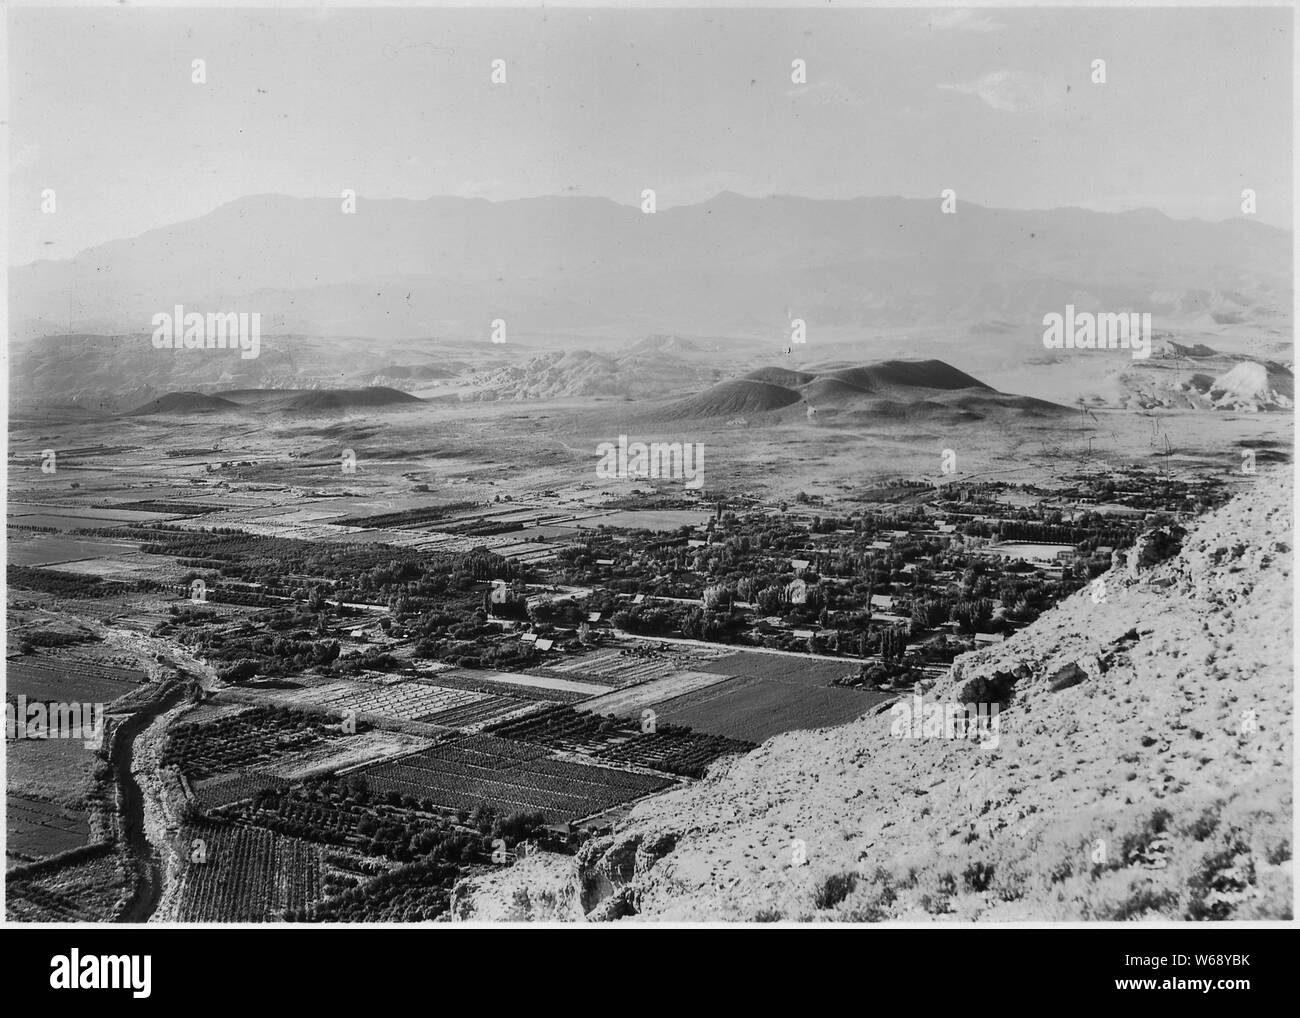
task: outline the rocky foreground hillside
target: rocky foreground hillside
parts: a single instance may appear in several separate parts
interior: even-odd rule
[[[780,735],[692,787],[644,802],[609,836],[589,842],[576,858],[542,854],[457,887],[452,914],[470,920],[1091,920],[1288,918],[1291,914],[1292,494],[1288,475],[1259,476],[1257,485],[1182,532],[1153,532],[1104,575],[1105,591],[1082,590],[1003,645],[962,656],[924,702],[1001,703],[997,726],[985,739],[895,738],[890,705],[841,728]]]

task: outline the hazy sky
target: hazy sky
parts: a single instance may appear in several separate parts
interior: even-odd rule
[[[1223,219],[1239,215],[1243,187],[1257,191],[1260,220],[1291,225],[1291,12],[1287,9],[714,11],[686,10],[145,10],[105,9],[11,9],[8,42],[10,57],[11,263],[69,255],[89,245],[198,215],[247,194],[334,195],[348,187],[367,197],[598,195],[635,205],[643,187],[655,187],[661,207],[698,202],[716,193],[934,197],[950,187],[963,199],[999,207],[1040,208],[1070,205],[1109,210],[1151,206],[1175,216]],[[806,60],[808,85],[791,83],[791,60]],[[506,60],[507,84],[490,83],[491,60]],[[44,188],[56,189],[57,214],[39,212]],[[207,84],[191,84],[191,61],[206,60]],[[1091,83],[1093,59],[1106,60],[1106,84]]]

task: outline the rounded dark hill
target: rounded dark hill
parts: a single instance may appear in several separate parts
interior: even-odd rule
[[[123,416],[136,416],[156,414],[173,414],[180,415],[237,411],[241,409],[238,403],[216,396],[190,391],[168,393],[127,413]]]
[[[790,388],[801,386],[813,381],[817,377],[814,373],[775,366],[767,366],[748,373],[742,378]]]
[[[259,408],[269,403],[275,402],[308,390],[264,388],[255,388],[251,389],[224,390],[216,395],[239,406]]]
[[[954,394],[952,398],[942,399],[944,403],[986,416],[996,416],[1013,410],[1020,416],[1050,417],[1075,415],[1076,411],[1069,407],[1034,397],[1003,393],[990,390],[986,392]]]
[[[820,408],[824,406],[843,406],[857,404],[877,398],[875,392],[836,377],[819,377],[800,388],[804,398],[814,406]]]
[[[928,399],[901,401],[882,399],[836,413],[824,419],[823,424],[849,423],[874,426],[903,423],[914,424],[926,423],[951,427],[963,424],[974,424],[986,419],[984,415],[966,408]]]
[[[697,395],[668,405],[657,416],[661,421],[726,416],[747,418],[781,411],[803,402],[816,411],[818,426],[879,423],[887,419],[940,422],[951,425],[1070,414],[1069,408],[1035,398],[1004,393],[941,360],[892,360],[861,366],[832,365],[803,371],[777,366],[762,367],[740,378],[715,385]],[[786,412],[778,417],[783,421],[791,416]]]
[[[379,386],[356,389],[331,389],[309,390],[293,396],[281,404],[277,409],[290,413],[305,413],[338,412],[356,409],[368,409],[418,403],[423,402],[417,397],[391,388]]]
[[[783,386],[745,378],[718,383],[697,395],[669,405],[657,415],[659,419],[674,420],[764,413],[779,410],[801,401],[803,397],[796,390]]]
[[[823,376],[856,386],[868,392],[882,393],[894,389],[924,389],[947,390],[971,388],[994,391],[991,387],[941,360],[933,359],[917,361],[891,360],[861,367],[844,369],[827,373]]]

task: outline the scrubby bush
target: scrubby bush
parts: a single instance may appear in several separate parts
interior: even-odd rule
[[[853,891],[857,884],[857,874],[852,872],[828,875],[819,882],[814,891],[814,905],[820,910],[833,908],[845,900]]]

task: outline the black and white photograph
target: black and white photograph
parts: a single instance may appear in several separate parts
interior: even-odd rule
[[[746,927],[1275,928],[1294,920],[1294,9],[1290,6],[896,6],[813,3],[162,6],[17,2],[5,11],[7,221],[4,925],[11,929],[262,927],[291,942],[308,926]],[[141,989],[148,976],[100,963],[71,939],[39,979],[58,989]],[[1165,958],[1133,958],[1110,973],[1200,993],[1195,963]]]

